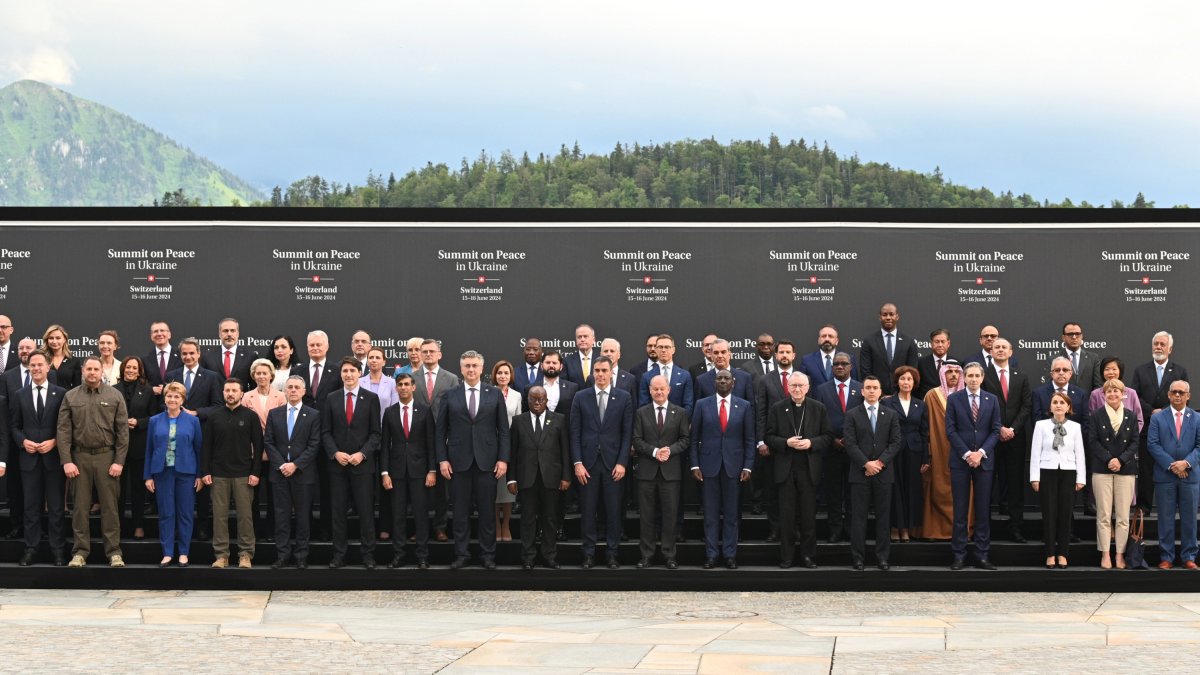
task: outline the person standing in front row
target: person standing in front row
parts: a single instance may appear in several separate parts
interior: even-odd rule
[[[378,397],[360,386],[360,363],[352,357],[344,357],[340,363],[339,372],[343,387],[326,396],[321,411],[322,441],[330,476],[333,556],[328,566],[333,569],[344,567],[348,540],[347,508],[353,503],[359,522],[362,561],[365,569],[375,569],[374,551],[375,545],[374,490],[376,476],[375,463],[381,436],[381,416]]]
[[[962,570],[966,554],[968,518],[973,495],[976,518],[975,527],[976,563],[979,568],[993,570],[996,566],[989,561],[990,539],[990,501],[995,462],[995,447],[999,440],[1001,420],[999,404],[995,396],[981,389],[985,375],[983,366],[973,361],[963,370],[967,388],[948,396],[945,424],[951,451],[949,458],[953,499],[952,570]]]
[[[654,375],[650,380],[651,403],[636,410],[633,437],[633,445],[637,458],[637,479],[640,519],[640,553],[639,568],[650,567],[655,550],[655,523],[656,505],[661,512],[660,536],[662,551],[667,569],[677,569],[676,552],[676,511],[679,505],[679,493],[683,474],[682,458],[690,446],[690,421],[684,408],[669,401],[670,385],[664,375]]]
[[[392,510],[394,528],[392,542],[394,555],[388,567],[397,568],[404,565],[406,538],[407,510],[411,501],[415,527],[416,561],[418,569],[428,569],[428,547],[430,520],[427,508],[427,489],[435,485],[437,468],[434,449],[434,420],[431,408],[415,396],[416,386],[413,373],[399,373],[395,378],[397,402],[386,409],[383,414],[379,466],[382,488],[393,492],[386,502]]]
[[[20,560],[21,567],[33,564],[41,536],[41,514],[45,503],[51,559],[56,567],[65,564],[64,500],[65,479],[56,445],[57,421],[66,390],[48,382],[49,362],[45,352],[35,351],[26,358],[30,384],[19,389],[5,407],[11,411],[11,443],[20,454],[16,466],[7,466],[6,471],[18,473],[23,482],[25,551]],[[9,433],[6,427],[0,431],[0,436]],[[21,513],[10,505],[10,513]],[[8,410],[0,410],[0,417],[4,417]]]
[[[1067,418],[1072,414],[1072,404],[1069,394],[1056,392],[1051,397],[1049,404],[1051,417],[1035,424],[1031,450],[1029,475],[1033,490],[1039,494],[1043,518],[1043,538],[1045,545],[1046,567],[1066,569],[1068,565],[1074,492],[1082,490],[1086,480],[1086,456],[1082,432],[1079,423]]]
[[[891,464],[901,449],[901,432],[899,418],[894,411],[880,404],[882,389],[879,379],[873,375],[866,375],[862,383],[863,404],[847,412],[844,429],[845,450],[850,459],[848,480],[851,494],[851,541],[852,565],[855,570],[862,570],[864,565],[868,507],[873,504],[876,519],[875,548],[878,568],[885,571],[889,569],[891,492],[896,473]]]
[[[272,568],[277,569],[286,565],[289,558],[294,560],[297,568],[306,569],[309,549],[312,508],[317,481],[317,463],[322,461],[320,415],[317,409],[304,404],[306,387],[304,377],[299,375],[289,375],[284,385],[285,405],[273,408],[268,412],[264,438],[264,444],[269,463],[268,479],[272,486],[276,555]],[[291,527],[294,512],[295,528]]]
[[[709,570],[716,565],[718,556],[723,556],[728,569],[737,569],[736,556],[740,514],[739,486],[750,479],[755,455],[755,419],[750,402],[732,395],[734,376],[728,369],[717,370],[714,378],[715,394],[697,401],[691,432],[690,458],[693,477],[701,483],[703,501],[706,557],[703,567]]]
[[[556,533],[560,523],[558,512],[559,494],[567,489],[570,483],[570,448],[565,415],[548,411],[546,389],[534,383],[527,391],[528,410],[513,418],[511,426],[511,459],[507,473],[507,490],[519,496],[522,512],[522,568],[527,571],[534,569],[536,534],[539,526],[542,532],[541,549],[544,566],[558,570]]]
[[[195,494],[200,490],[202,482],[198,477],[202,447],[202,427],[197,417],[185,413],[183,406],[187,391],[182,383],[172,382],[164,385],[163,394],[165,410],[149,419],[147,430],[147,448],[142,478],[148,491],[156,495],[159,518],[159,535],[163,556],[159,567],[169,566],[177,553],[179,567],[188,567],[194,519]]]
[[[1169,569],[1177,562],[1186,569],[1193,570],[1197,568],[1197,504],[1200,493],[1200,473],[1196,470],[1200,461],[1200,423],[1195,412],[1187,406],[1190,396],[1190,384],[1184,380],[1171,381],[1168,393],[1170,405],[1153,415],[1149,426],[1147,447],[1154,464],[1153,471],[1155,496],[1158,506],[1158,526],[1161,556],[1159,569]],[[1177,512],[1180,519],[1180,535],[1181,549],[1176,562],[1175,521]]]
[[[229,566],[229,507],[231,497],[237,510],[237,526],[239,550],[238,568],[249,569],[255,552],[255,540],[252,501],[254,489],[259,483],[261,456],[263,452],[263,426],[257,414],[241,404],[245,385],[236,377],[229,377],[221,387],[225,405],[209,414],[203,429],[202,452],[200,471],[205,485],[210,486],[213,518],[213,568],[222,569]]]

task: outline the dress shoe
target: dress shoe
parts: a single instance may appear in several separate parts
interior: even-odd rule
[[[733,570],[738,568],[736,559],[731,557],[725,560],[725,568]]]
[[[66,565],[66,557],[64,553],[58,551],[54,551],[52,557],[53,565],[57,567],[61,567]]]
[[[845,541],[845,535],[839,532],[835,532],[830,534],[828,541],[829,544],[834,544]]]
[[[716,560],[713,558],[709,558],[704,561],[703,566],[704,569],[713,569],[716,564]]]
[[[303,570],[308,568],[308,565],[306,559],[298,559],[294,562],[297,569]],[[186,565],[180,564],[181,567]]]
[[[376,569],[377,565],[373,555],[368,554],[363,557],[363,564],[364,568],[368,570],[372,570]]]
[[[37,550],[30,548],[24,549],[24,551],[19,561],[19,566],[29,566],[33,564]]]
[[[6,535],[6,539],[19,539],[23,538],[23,533],[22,529],[18,527],[13,527]]]
[[[552,559],[545,562],[544,567],[548,569],[553,569],[555,570],[560,569],[560,565],[557,561]]]
[[[495,560],[490,558],[483,559],[482,567],[486,570],[496,570],[497,566]]]
[[[594,560],[593,556],[585,556],[582,561],[581,566],[584,569],[591,569],[594,565]]]
[[[643,569],[648,567],[652,564],[648,558],[640,558],[636,565],[637,569]]]
[[[607,559],[607,563],[606,565],[608,569],[615,570],[620,568],[620,565],[616,557],[612,556]]]
[[[401,567],[405,565],[405,559],[404,555],[400,554],[393,557],[393,559],[389,562],[388,567],[393,569]]]
[[[666,568],[670,570],[674,570],[678,569],[678,564],[674,557],[666,560]]]
[[[336,569],[345,567],[346,564],[343,558],[339,556],[334,556],[330,561],[328,565],[329,569]]]
[[[996,566],[992,563],[987,558],[983,558],[978,560],[976,566],[977,568],[985,570],[997,570]]]
[[[782,569],[790,569],[793,565],[793,561],[790,559],[785,559],[780,561],[779,566]]]
[[[426,559],[419,559],[417,562],[417,569],[422,570],[426,570],[430,569],[430,565]]]
[[[778,542],[778,531],[772,530],[767,536],[765,540],[768,543],[774,543]]]
[[[1184,568],[1190,570],[1194,570],[1198,567],[1196,562],[1192,560],[1184,561]]]
[[[1070,543],[1081,543],[1081,539],[1078,535],[1072,534],[1070,536]]]
[[[808,569],[816,569],[818,566],[813,558],[809,557],[804,557],[801,562],[802,566]]]
[[[526,561],[522,563],[522,571],[531,571],[534,569],[534,565],[533,561]]]
[[[878,562],[877,567],[882,571],[889,571],[891,568],[889,562],[884,560]]]
[[[279,557],[271,564],[271,568],[276,570],[283,568],[287,566],[287,558]]]
[[[466,558],[460,558],[455,558],[450,565],[450,570],[456,570],[461,569],[466,566],[468,562]]]
[[[1010,532],[1010,538],[1013,542],[1020,543],[1027,543],[1028,540],[1024,537],[1020,530],[1015,529]]]
[[[448,536],[444,530],[437,530],[435,533],[435,537],[436,541],[440,542],[444,542],[448,541]]]
[[[1162,560],[1157,566],[1158,569],[1167,570],[1172,569],[1173,565],[1170,561]]]
[[[963,559],[959,558],[954,560],[949,568],[954,571],[958,571],[964,569],[965,563]]]
[[[864,563],[861,561],[854,561],[852,564],[852,568],[857,571],[861,571],[864,570]]]

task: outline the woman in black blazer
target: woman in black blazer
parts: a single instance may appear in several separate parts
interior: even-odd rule
[[[1092,472],[1091,477],[1096,503],[1096,542],[1101,554],[1101,567],[1107,569],[1114,567],[1114,562],[1110,555],[1110,520],[1116,520],[1115,536],[1116,548],[1115,568],[1125,569],[1124,551],[1128,538],[1130,509],[1134,494],[1138,470],[1137,455],[1139,437],[1138,422],[1135,413],[1123,406],[1125,386],[1120,379],[1109,379],[1103,386],[1105,405],[1091,413],[1089,424],[1088,461]],[[1120,420],[1114,425],[1114,419]]]
[[[914,367],[901,366],[893,373],[893,384],[897,394],[883,399],[882,404],[894,410],[900,420],[903,446],[895,458],[895,484],[892,490],[891,525],[891,537],[893,541],[910,542],[910,529],[921,526],[923,510],[923,487],[922,474],[926,472],[930,463],[929,438],[929,426],[926,414],[926,404],[914,394],[919,384],[920,374]]]
[[[115,388],[123,394],[128,411],[129,441],[125,468],[122,476],[123,486],[121,514],[124,514],[124,504],[127,499],[130,507],[134,539],[144,539],[144,509],[147,495],[143,477],[147,436],[146,431],[149,419],[160,411],[160,403],[147,379],[143,362],[136,356],[129,356],[122,361],[120,367],[122,378]]]
[[[72,355],[69,345],[69,334],[61,325],[53,324],[47,328],[43,335],[42,344],[50,361],[50,380],[59,386],[69,390],[80,385],[82,381],[81,374],[81,366],[78,358]]]

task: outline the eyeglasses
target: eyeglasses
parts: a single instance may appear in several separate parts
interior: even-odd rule
[[[1067,332],[1063,333],[1064,336],[1069,337],[1079,337],[1083,336],[1081,331],[1077,331],[1075,332]]]
[[[849,367],[851,364],[850,362],[842,361],[835,361],[831,364],[836,367],[839,366]]]
[[[1055,368],[1051,370],[1053,371],[1051,372],[1072,372],[1072,368]]]
[[[1170,390],[1168,395],[1185,395],[1191,392],[1188,391],[1180,390],[1179,390]]]
[[[999,337],[999,335],[994,333],[985,333],[987,334],[982,334],[981,333],[980,338],[985,339],[994,339],[998,337]]]

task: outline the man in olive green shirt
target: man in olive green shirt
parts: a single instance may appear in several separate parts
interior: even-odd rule
[[[99,357],[91,356],[85,359],[82,371],[84,383],[67,392],[58,417],[57,446],[65,475],[72,487],[74,503],[72,518],[74,537],[73,555],[68,567],[83,567],[91,550],[89,516],[94,486],[101,506],[101,520],[106,556],[111,567],[124,567],[120,545],[119,492],[120,480],[128,449],[129,438],[127,412],[124,397],[112,387],[102,383],[102,366]]]

